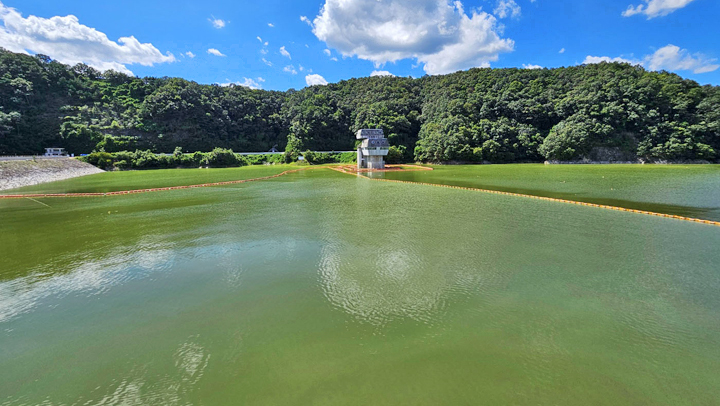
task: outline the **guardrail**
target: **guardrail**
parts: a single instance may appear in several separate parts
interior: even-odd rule
[[[68,156],[52,156],[36,155],[34,156],[0,156],[0,161],[15,161],[49,159],[69,159],[74,157]],[[280,155],[285,153],[283,152],[242,152],[236,154],[246,156],[259,155]],[[354,153],[357,151],[311,151],[317,153]],[[158,155],[170,156],[174,154],[168,153],[158,153]],[[191,154],[190,152],[185,155]]]
[[[244,156],[261,155],[281,155],[286,152],[238,152],[235,154]],[[317,153],[354,153],[357,151],[311,151]],[[174,155],[171,153],[157,153],[156,155],[170,156]],[[192,153],[182,153],[185,155],[192,155]]]
[[[67,156],[49,156],[39,155],[37,156],[0,156],[0,161],[12,161],[35,160],[39,160],[60,159],[70,159],[73,157]]]

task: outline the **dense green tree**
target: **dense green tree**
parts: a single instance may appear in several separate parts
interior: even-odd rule
[[[573,160],[586,159],[720,160],[720,87],[704,86],[667,72],[651,72],[629,64],[606,63],[554,69],[472,69],[448,75],[418,78],[384,77],[361,78],[285,92],[254,90],[239,86],[204,85],[178,78],[136,78],[114,71],[100,72],[84,64],[65,66],[43,55],[31,56],[0,50],[0,154],[34,154],[49,146],[64,147],[77,154],[95,151],[149,150],[153,152],[172,152],[178,146],[184,151],[212,151],[217,148],[239,151],[267,151],[274,147],[287,152],[283,159],[293,162],[305,150],[324,151],[354,150],[356,143],[354,132],[362,128],[382,128],[394,147],[390,161],[538,162],[547,159]],[[144,157],[125,157],[126,164]],[[185,157],[189,166],[202,164]]]

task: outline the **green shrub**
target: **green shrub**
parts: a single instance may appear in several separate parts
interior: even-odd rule
[[[357,153],[355,152],[345,152],[343,153],[339,153],[333,154],[334,158],[334,162],[341,163],[352,163],[356,162],[357,158]]]
[[[102,151],[100,152],[94,152],[84,157],[79,158],[83,161],[90,164],[102,169],[111,169],[113,165],[114,160],[112,154],[107,152]]]
[[[127,169],[129,164],[128,163],[126,160],[120,160],[115,162],[114,161],[113,167],[118,170],[120,170]]]
[[[392,145],[394,146],[390,146],[388,154],[386,157],[386,162],[390,164],[398,164],[406,162],[405,156],[407,148],[403,145],[398,146]]]

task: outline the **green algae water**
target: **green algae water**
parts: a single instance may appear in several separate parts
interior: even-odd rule
[[[258,165],[238,168],[224,168],[139,170],[101,173],[60,181],[46,183],[8,190],[0,190],[0,195],[5,194],[60,193],[104,193],[117,191],[192,185],[248,179],[275,175],[287,170],[298,169],[292,165]]]
[[[514,164],[510,165],[465,165],[433,166],[431,171],[373,173],[371,177],[437,184],[443,184],[493,190],[579,201],[711,220],[720,221],[720,165],[565,165]]]
[[[712,405],[720,398],[720,235],[718,227],[614,211],[429,186],[378,182],[320,168],[271,180],[238,185],[101,198],[29,199],[0,201],[0,405],[346,405],[456,405],[461,404],[570,405]]]

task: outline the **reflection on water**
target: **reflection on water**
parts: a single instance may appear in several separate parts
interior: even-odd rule
[[[209,361],[210,355],[205,353],[203,347],[193,340],[199,337],[191,337],[191,340],[181,345],[175,353],[175,365],[181,373],[181,380],[186,386],[191,387],[197,383],[202,377],[204,371]]]
[[[99,260],[89,253],[83,258],[61,257],[48,264],[29,270],[27,276],[0,282],[0,324],[26,312],[31,311],[52,296],[56,301],[68,295],[101,295],[114,286],[124,283],[132,279],[144,277],[150,272],[157,272],[169,269],[172,265],[173,251],[166,244],[140,241],[133,249],[116,248],[114,252],[102,256]]]
[[[197,341],[199,337],[190,337],[188,341],[180,345],[173,356],[176,369],[175,373],[149,379],[149,373],[146,367],[137,367],[127,376],[119,380],[111,386],[112,392],[105,395],[93,404],[104,406],[117,405],[167,405],[171,406],[188,405],[194,404],[187,400],[189,393],[201,379],[211,357]]]
[[[0,405],[418,404],[549,404],[658,404],[679,405],[712,404],[720,395],[720,315],[718,231],[701,225],[439,188],[383,183],[331,173],[297,182],[269,182],[236,189],[181,191],[174,195],[124,197],[54,206],[53,212],[20,214],[41,224],[66,210],[78,216],[62,240],[30,230],[28,239],[54,248],[57,255],[42,258],[5,250],[11,266],[0,283]],[[193,197],[199,192],[208,203],[201,206],[163,205],[162,199]],[[110,231],[91,245],[83,233],[91,227]],[[123,204],[130,205],[139,198],[147,210],[123,212]],[[105,205],[118,205],[115,217],[90,216],[110,211]],[[0,236],[27,231],[0,225]]]
[[[423,258],[419,252],[394,251],[390,249],[364,250],[338,243],[331,243],[323,246],[320,267],[323,289],[326,296],[332,303],[360,320],[379,325],[388,322],[397,317],[405,317],[424,322],[430,322],[437,312],[441,310],[448,282],[441,271],[423,268]]]

